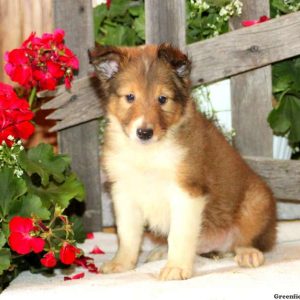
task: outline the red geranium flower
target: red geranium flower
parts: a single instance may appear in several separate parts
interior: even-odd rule
[[[241,22],[244,27],[248,27],[256,24],[265,22],[266,21],[270,20],[270,18],[264,15],[265,16],[261,16],[258,20],[253,19],[255,20],[245,20]]]
[[[68,265],[72,264],[75,260],[76,259],[76,255],[80,253],[80,250],[72,245],[66,242],[65,242],[60,250],[60,258],[61,262],[67,265]]]
[[[29,110],[29,106],[28,102],[24,99],[18,98],[12,87],[6,84],[0,83],[0,142],[5,141],[7,145],[11,146],[12,142],[8,137],[11,136],[16,139],[20,138],[27,139],[31,136],[34,131],[34,127],[30,121],[33,117],[33,113]]]
[[[32,219],[16,216],[11,219],[9,223],[10,234],[8,240],[11,249],[20,254],[27,254],[32,251],[36,253],[43,251],[45,245],[45,241],[41,238],[37,237],[34,237],[34,233],[35,229]]]
[[[67,88],[71,87],[71,82],[73,78],[73,70],[77,70],[79,67],[79,63],[77,58],[73,52],[69,48],[64,45],[64,31],[61,29],[56,29],[53,34],[51,33],[45,33],[40,37],[36,37],[35,33],[33,33],[24,41],[19,49],[15,49],[5,55],[7,63],[5,67],[6,72],[12,80],[18,83],[28,89],[35,87],[39,90],[52,90],[56,88],[57,84],[64,82]]]
[[[57,261],[55,257],[54,252],[50,251],[51,252],[46,253],[40,261],[42,265],[44,265],[46,267],[50,268],[54,267],[57,263]]]

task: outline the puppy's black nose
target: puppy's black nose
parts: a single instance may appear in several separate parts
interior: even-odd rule
[[[142,128],[138,128],[137,131],[137,135],[139,139],[144,140],[148,140],[152,138],[153,134],[153,129]]]

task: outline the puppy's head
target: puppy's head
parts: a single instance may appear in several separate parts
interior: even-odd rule
[[[186,55],[179,50],[167,44],[163,44],[159,46],[152,45],[141,47],[128,48],[122,47],[99,46],[89,51],[91,61],[95,68],[97,76],[101,80],[102,86],[107,96],[107,111],[109,115],[113,115],[121,125],[125,134],[131,139],[144,144],[154,142],[163,138],[171,127],[179,122],[184,113],[187,102],[189,98],[190,88],[190,76],[191,64]]]

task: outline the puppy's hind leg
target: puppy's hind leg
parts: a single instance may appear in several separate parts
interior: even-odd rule
[[[149,254],[147,258],[146,257],[146,262],[151,262],[160,260],[165,259],[167,258],[168,250],[168,249],[167,245],[161,245],[156,247],[149,253]]]

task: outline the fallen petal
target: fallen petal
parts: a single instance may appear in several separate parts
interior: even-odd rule
[[[67,276],[64,277],[64,281],[73,280],[80,279],[84,277],[85,275],[85,273],[83,272],[81,273],[79,273],[72,276],[71,277]]]
[[[87,239],[94,239],[94,234],[92,233],[87,233],[86,236]]]
[[[96,246],[92,249],[93,250],[88,253],[92,254],[104,254],[106,253],[97,246]]]

